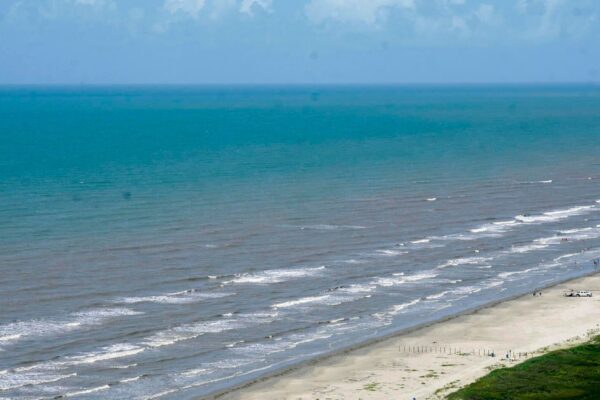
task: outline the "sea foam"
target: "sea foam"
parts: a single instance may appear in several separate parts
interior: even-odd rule
[[[192,290],[185,291],[160,295],[156,295],[133,297],[126,297],[115,300],[116,303],[132,304],[147,302],[169,304],[183,304],[199,302],[209,299],[215,299],[235,295],[235,293],[203,293]]]
[[[562,220],[570,217],[585,214],[597,208],[594,206],[577,206],[574,207],[546,212],[542,214],[536,215],[518,215],[515,219],[521,222],[529,224],[544,223],[554,222]]]
[[[99,309],[92,309],[74,313],[63,318],[22,321],[11,323],[6,325],[0,326],[0,344],[4,345],[13,343],[22,339],[62,334],[72,331],[92,327],[96,325],[101,325],[109,320],[121,317],[143,314],[142,312],[131,310],[127,308],[101,308]]]
[[[437,268],[440,269],[462,265],[478,265],[483,264],[493,259],[493,257],[481,257],[465,257],[453,259],[449,260],[444,263],[439,265]]]
[[[234,283],[239,284],[266,284],[277,283],[307,277],[313,277],[323,273],[326,268],[324,265],[319,267],[287,269],[283,269],[267,270],[255,273],[248,273],[236,275],[236,277],[232,280],[224,282],[226,284]]]

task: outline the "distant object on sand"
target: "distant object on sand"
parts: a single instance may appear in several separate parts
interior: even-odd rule
[[[592,297],[592,292],[590,291],[585,290],[577,291],[572,290],[568,292],[563,293],[565,297]]]

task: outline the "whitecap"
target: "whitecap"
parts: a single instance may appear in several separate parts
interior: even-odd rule
[[[524,185],[540,184],[548,184],[553,183],[553,180],[551,179],[547,180],[543,180],[531,181],[517,181],[516,183]]]
[[[402,313],[406,312],[407,309],[415,305],[420,302],[420,299],[414,299],[414,300],[404,303],[396,305],[389,307],[386,311],[378,313],[373,314],[374,317],[381,320],[390,320],[394,317]]]
[[[554,262],[558,262],[564,259],[568,258],[572,258],[578,256],[580,256],[580,253],[572,253],[568,254],[562,255],[558,257],[553,260]]]
[[[240,314],[233,318],[226,318],[208,321],[201,321],[182,325],[162,331],[157,332],[143,340],[140,344],[152,348],[156,348],[171,345],[181,341],[194,339],[205,334],[214,333],[218,333],[230,330],[241,329],[261,324],[266,324],[275,320],[279,315],[277,311],[266,311],[259,312]]]
[[[147,338],[141,343],[147,347],[154,348],[158,348],[175,344],[181,341],[194,339],[204,334],[205,333],[184,332],[172,330],[158,332]]]
[[[32,337],[36,337],[60,334],[75,330],[102,324],[111,319],[127,316],[139,315],[144,313],[124,308],[103,308],[101,309],[92,309],[71,314],[61,319],[43,319],[15,322],[0,326],[0,343],[5,344],[10,344],[25,338]]]
[[[495,287],[500,286],[506,282],[503,280],[493,280],[488,283],[483,285],[483,289],[490,289]]]
[[[366,262],[365,260],[349,259],[348,260],[344,260],[343,262],[349,264],[362,264]]]
[[[295,307],[301,307],[314,304],[332,306],[354,301],[365,298],[371,297],[370,293],[378,288],[375,282],[363,284],[352,284],[348,286],[342,286],[329,290],[329,293],[315,296],[309,296],[287,301],[274,304],[272,308],[277,309]]]
[[[405,284],[436,277],[438,275],[431,271],[424,271],[426,272],[418,273],[413,275],[405,276],[404,273],[397,273],[390,277],[379,277],[371,281],[371,285],[376,285],[384,287],[387,287]]]
[[[526,245],[518,246],[513,246],[509,252],[512,253],[525,253],[537,250],[543,249],[548,247],[548,244],[530,244]]]
[[[437,197],[430,197],[432,198],[427,198],[426,201],[431,202],[436,201],[437,199]]]
[[[226,344],[225,347],[230,348],[231,348],[239,344],[244,343],[245,343],[245,340],[238,340],[240,341],[236,341]]]
[[[481,257],[478,256],[474,257],[467,257],[452,259],[447,261],[443,264],[440,265],[436,268],[440,269],[462,265],[471,265],[482,264],[493,259],[493,257]]]
[[[591,212],[592,210],[596,209],[595,206],[578,206],[546,212],[542,214],[536,215],[519,215],[515,218],[520,222],[533,224],[538,223],[542,223],[559,221],[570,217],[580,215]]]
[[[97,351],[90,352],[65,358],[65,362],[61,362],[64,364],[70,365],[89,364],[101,361],[111,360],[119,358],[128,357],[142,352],[146,349],[142,347],[130,344],[120,343],[122,344],[116,344],[104,347]]]
[[[139,303],[149,302],[167,304],[185,304],[203,301],[203,300],[220,298],[235,295],[235,293],[201,293],[194,290],[185,291],[173,293],[169,293],[162,295],[157,295],[133,297],[126,297],[115,300],[116,303],[132,304]]]
[[[380,255],[390,257],[391,257],[400,255],[408,253],[405,251],[394,250],[388,249],[381,249],[383,250],[378,250],[376,251],[376,255]]]
[[[131,382],[136,381],[142,378],[141,374],[140,376],[136,376],[131,378],[126,378],[119,381],[119,383],[123,383],[122,384]]]
[[[505,232],[513,228],[519,222],[515,220],[507,220],[505,221],[500,221],[484,224],[476,228],[471,229],[470,232],[475,233],[486,233],[497,234]]]
[[[576,229],[561,231],[560,232],[561,235],[566,235],[565,240],[570,241],[574,241],[594,239],[600,238],[600,230],[598,226],[594,228],[591,227]]]
[[[119,365],[113,365],[109,368],[116,369],[124,369],[133,368],[138,366],[138,363],[131,363],[133,364]]]
[[[252,359],[264,359],[265,355],[277,353],[292,349],[304,344],[320,340],[331,338],[336,330],[345,327],[344,323],[330,324],[324,327],[311,332],[291,334],[273,341],[257,343],[251,343],[231,349],[229,350],[235,354],[241,354]]]
[[[8,334],[10,335],[0,336],[0,344],[3,344],[4,342],[8,342],[12,341],[17,340],[20,338],[21,338],[22,334]]]
[[[208,371],[218,369],[236,369],[246,365],[255,364],[258,360],[254,359],[250,359],[244,358],[245,359],[237,358],[235,359],[226,359],[213,362],[209,363],[205,363],[201,365],[201,369],[202,368]]]
[[[483,289],[473,286],[464,286],[466,287],[461,287],[450,291],[451,293],[459,295],[467,295],[479,292]]]
[[[336,298],[330,295],[323,295],[319,296],[309,296],[297,299],[279,303],[272,305],[273,308],[287,308],[302,305],[309,303],[318,303],[330,305],[335,305],[339,304],[339,299]]]
[[[472,232],[468,234],[463,233],[459,233],[446,235],[439,237],[432,237],[433,239],[447,241],[451,241],[455,240],[462,241],[469,241],[476,240],[481,238],[481,235],[477,234],[473,234]],[[495,236],[498,234],[489,233],[485,235],[491,236]]]
[[[83,389],[78,391],[70,392],[67,393],[63,396],[67,397],[71,397],[98,392],[101,391],[107,390],[111,387],[108,385],[103,385],[98,387],[87,389]]]
[[[261,272],[238,274],[234,280],[223,282],[226,284],[234,283],[241,284],[264,284],[277,283],[299,278],[319,276],[325,269],[325,265],[318,267],[286,269],[265,270]]]
[[[448,291],[443,291],[438,293],[426,296],[425,299],[428,300],[436,300],[443,297],[450,292]]]
[[[8,373],[2,376],[0,380],[0,391],[15,389],[26,386],[30,386],[56,382],[67,378],[76,376],[76,373],[72,373],[63,375],[53,374],[45,372],[26,372],[22,373]]]
[[[353,284],[346,287],[345,287],[338,289],[339,292],[348,293],[354,294],[367,293],[374,291],[376,288],[376,286],[369,284]]]
[[[397,305],[392,306],[391,312],[394,314],[396,314],[420,302],[420,299],[415,299],[415,300],[405,303]]]
[[[504,272],[499,274],[498,277],[503,279],[508,277],[511,276],[516,275],[525,274],[532,271],[538,270],[538,268],[530,268],[524,270],[514,271]]]
[[[588,232],[594,229],[590,227],[585,227],[583,228],[577,228],[564,230],[560,230],[559,233],[564,235],[575,234],[582,232]]]

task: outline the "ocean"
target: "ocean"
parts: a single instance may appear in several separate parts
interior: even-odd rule
[[[600,252],[600,86],[404,86],[10,87],[0,87],[0,399],[192,399],[220,391],[323,355],[564,280],[593,272]]]

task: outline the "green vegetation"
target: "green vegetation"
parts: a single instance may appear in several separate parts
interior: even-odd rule
[[[375,391],[378,389],[379,385],[379,383],[378,383],[372,382],[374,383],[371,383],[364,385],[363,389],[369,391]]]
[[[458,379],[447,384],[443,387],[439,389],[438,389],[434,392],[435,396],[438,396],[435,398],[439,398],[439,397],[442,393],[458,387],[457,385],[459,381]]]
[[[428,370],[428,373],[424,375],[420,376],[420,378],[438,378],[439,376],[437,372],[433,370]]]
[[[600,335],[586,344],[567,349],[554,351],[539,357],[531,359],[513,367],[500,369],[493,371],[486,376],[448,396],[448,400],[579,400],[600,400]]]

